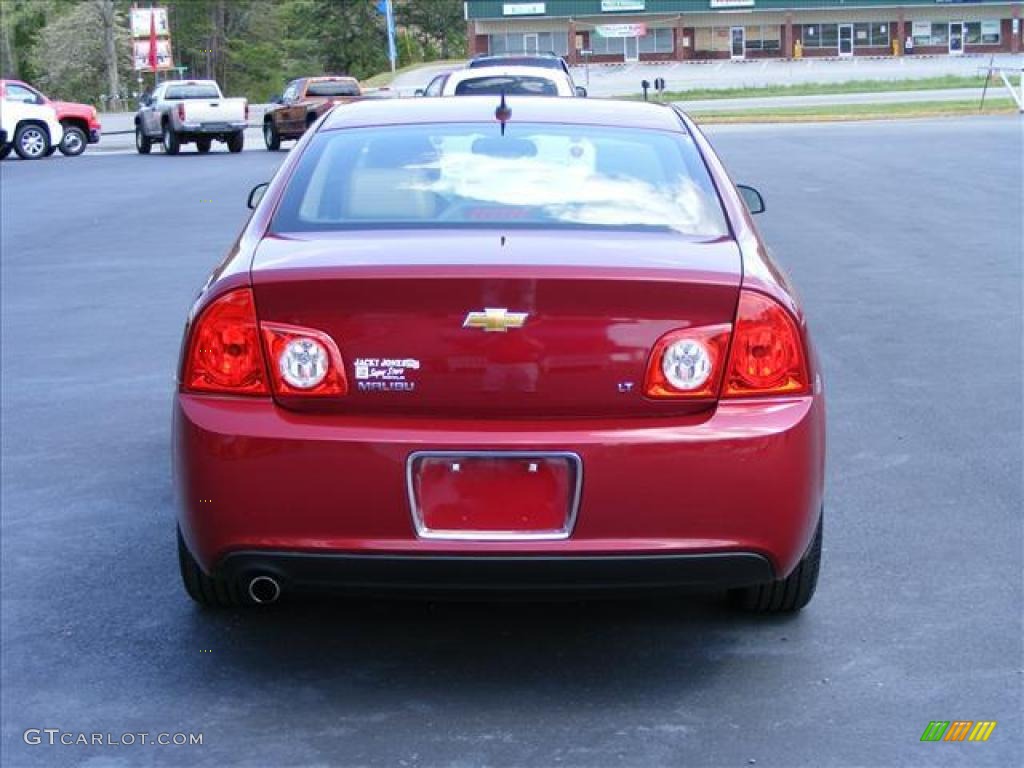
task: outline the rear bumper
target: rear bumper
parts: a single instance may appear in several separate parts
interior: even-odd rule
[[[485,558],[502,573],[514,563],[505,557],[525,557],[558,584],[589,563],[578,558],[605,558],[614,577],[626,557],[638,562],[641,574],[657,562],[638,556],[678,557],[679,579],[691,583],[690,556],[736,555],[745,581],[747,555],[762,556],[771,575],[786,576],[798,562],[813,535],[821,505],[824,464],[824,403],[821,396],[725,403],[709,413],[672,419],[635,419],[597,422],[436,420],[295,413],[262,399],[177,395],[174,410],[174,468],[181,529],[191,553],[208,573],[249,562],[259,553],[303,572],[363,573],[369,562],[347,556],[389,556],[398,560],[373,560],[375,570],[410,567],[403,558],[423,558],[423,568],[475,580],[476,574],[454,568],[445,558]],[[485,541],[439,540],[418,537],[409,504],[405,475],[409,456],[418,451],[565,451],[579,455],[583,466],[582,493],[576,520],[568,538],[555,541]]]
[[[548,556],[421,556],[324,554],[271,551],[241,551],[228,554],[219,565],[219,575],[238,585],[243,595],[249,580],[260,575],[273,575],[285,590],[336,590],[358,592],[445,593],[507,592],[514,593],[530,592],[553,593],[668,590],[690,587],[727,588],[768,582],[774,578],[774,571],[766,557],[752,553],[722,553],[718,554],[554,557]]]
[[[222,136],[244,131],[247,126],[247,122],[240,122],[238,123],[220,123],[212,124],[190,123],[185,123],[181,125],[180,132],[184,137],[205,136]]]

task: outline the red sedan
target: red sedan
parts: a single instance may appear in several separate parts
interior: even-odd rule
[[[755,190],[734,186],[706,139],[686,116],[669,106],[593,100],[467,97],[394,102],[365,100],[331,112],[303,137],[269,185],[252,190],[253,216],[192,307],[183,341],[174,411],[174,448],[182,579],[189,594],[202,604],[268,603],[293,590],[531,592],[655,590],[692,586],[727,589],[741,608],[771,612],[799,610],[814,594],[821,554],[825,427],[822,381],[802,310],[750,218],[764,206]]]

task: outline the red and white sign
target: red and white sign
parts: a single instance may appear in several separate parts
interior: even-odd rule
[[[647,34],[647,24],[639,23],[632,24],[621,24],[599,25],[595,27],[595,31],[599,36],[607,38],[624,38],[641,37]]]
[[[168,16],[166,8],[132,8],[130,13],[131,31],[133,38],[148,38],[152,27],[158,36],[169,36]]]
[[[146,39],[133,41],[133,66],[135,70],[148,71],[153,71],[150,52],[150,41]],[[170,39],[156,40],[156,70],[162,70],[174,68]]]

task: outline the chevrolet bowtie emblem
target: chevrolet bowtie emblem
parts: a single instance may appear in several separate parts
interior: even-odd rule
[[[528,313],[516,312],[510,312],[504,308],[485,308],[485,311],[474,311],[467,314],[463,324],[464,328],[481,329],[486,332],[506,332],[511,328],[521,328],[528,317]]]

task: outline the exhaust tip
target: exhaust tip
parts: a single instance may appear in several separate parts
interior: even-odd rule
[[[276,602],[279,598],[281,594],[281,587],[278,581],[273,577],[266,575],[259,575],[250,580],[248,586],[248,593],[250,598],[257,604],[270,604]]]

